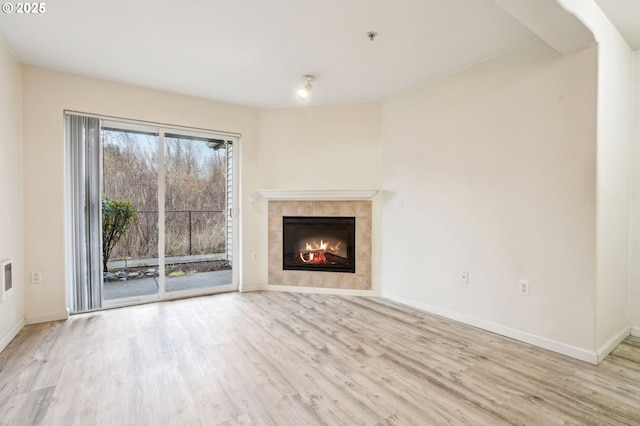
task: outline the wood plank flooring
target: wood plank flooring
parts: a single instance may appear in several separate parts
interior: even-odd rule
[[[260,292],[243,294],[233,293],[77,315],[67,321],[26,326],[0,356],[0,425],[364,425],[519,424],[640,425],[640,339],[629,337],[597,367],[381,299],[283,293]]]

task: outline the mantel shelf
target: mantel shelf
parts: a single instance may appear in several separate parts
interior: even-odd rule
[[[378,191],[379,190],[261,190],[258,194],[269,200],[323,200],[327,201],[334,200],[369,200],[373,198]]]

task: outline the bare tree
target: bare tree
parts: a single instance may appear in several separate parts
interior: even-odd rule
[[[166,137],[164,142],[166,234],[167,244],[167,254],[186,254],[189,250],[199,252],[218,252],[224,250],[224,237],[227,158],[225,149],[213,150],[205,140]],[[113,252],[113,257],[156,257],[158,240],[158,142],[156,136],[125,131],[105,130],[103,134],[103,195],[114,199],[131,201],[139,215]],[[185,228],[191,233],[191,238],[186,237]],[[216,215],[210,211],[220,211]]]

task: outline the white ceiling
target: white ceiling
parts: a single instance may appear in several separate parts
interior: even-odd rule
[[[294,94],[303,74],[315,74],[311,104],[378,101],[527,43],[538,37],[493,0],[346,0],[334,1],[302,0],[57,0],[46,3],[46,13],[39,15],[0,14],[0,35],[22,63],[255,107],[280,107],[297,105]],[[378,32],[378,37],[370,42],[366,35],[369,30]],[[534,4],[555,2],[549,0],[537,0]]]
[[[636,50],[640,49],[640,0],[595,0],[598,5],[604,12],[608,18],[615,26],[632,49]]]

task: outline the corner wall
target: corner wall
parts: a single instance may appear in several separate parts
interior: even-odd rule
[[[596,235],[596,106],[597,49],[593,47],[563,58],[540,40],[516,50],[383,102],[383,179],[384,197],[382,231],[383,253],[382,296],[415,306],[591,362],[597,361],[594,351]],[[518,280],[530,281],[530,297],[518,294]],[[460,283],[460,274],[468,272],[469,284]]]
[[[597,275],[596,348],[603,358],[623,339],[629,334],[628,294],[629,290],[629,269],[631,174],[631,163],[632,57],[630,49],[612,27],[611,32],[599,37],[598,84],[598,144],[597,167],[597,245]]]
[[[597,216],[597,231],[596,298],[595,347],[600,361],[629,333],[630,233],[630,219],[632,135],[632,83],[633,55],[631,50],[613,25],[594,1],[556,0],[568,10],[576,15],[593,34],[598,45],[597,164],[596,212]]]
[[[640,262],[637,260],[640,259],[640,50],[634,52],[633,83],[633,97],[634,103],[632,117],[633,136],[632,143],[633,148],[632,161],[633,167],[632,198],[631,217],[630,224],[631,230],[630,275],[629,306],[631,329],[631,333],[635,336],[640,337]]]
[[[260,110],[259,141],[259,156],[261,189],[330,190],[335,189],[358,190],[381,189],[381,103],[356,103],[343,105],[311,106]],[[371,289],[379,290],[380,251],[381,196],[377,194],[372,201],[372,244]],[[267,270],[268,239],[266,231],[257,238],[262,239],[260,252],[265,254],[250,262],[256,264],[260,270]],[[251,206],[267,221],[268,201],[255,193]],[[279,286],[267,286],[271,290],[277,290]]]
[[[378,189],[381,183],[381,152],[380,135],[381,107],[380,103],[358,103],[345,105],[313,106],[260,110],[260,165],[261,179],[264,189]]]
[[[0,39],[0,198],[0,223],[3,227],[0,231],[0,260],[12,259],[12,277],[13,289],[4,302],[0,302],[0,351],[4,349],[24,325],[24,288],[25,284],[24,267],[24,252],[23,239],[24,235],[23,214],[23,189],[22,162],[23,156],[21,126],[21,86],[20,65],[2,39]]]

